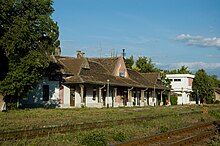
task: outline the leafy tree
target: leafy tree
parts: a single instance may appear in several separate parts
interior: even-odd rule
[[[148,58],[144,56],[145,57],[139,57],[137,61],[136,60],[136,64],[137,68],[139,68],[141,73],[153,72],[157,71],[156,70],[153,63],[152,62],[151,58]]]
[[[138,72],[141,70],[141,69],[136,66],[132,66],[132,69]]]
[[[132,67],[134,63],[134,61],[133,56],[128,57],[130,58],[125,58],[125,61],[124,59],[126,67],[132,69]]]
[[[41,78],[43,75],[45,70],[49,65],[48,56],[54,53],[54,49],[60,45],[59,43],[58,36],[59,36],[57,24],[52,20],[51,15],[55,9],[52,8],[53,0],[1,0],[0,3],[0,47],[1,65],[3,61],[4,66],[0,66],[0,69],[7,69],[3,76],[0,80],[0,93],[5,97],[5,101],[16,100],[26,95]]]
[[[177,72],[179,73],[177,74],[192,74],[188,69],[188,67],[184,65],[185,66],[181,66],[180,70],[179,68]]]
[[[166,76],[166,72],[164,71],[160,71],[161,79],[162,85],[166,87],[171,88],[171,83],[170,78],[169,80]]]
[[[214,85],[214,87],[216,87],[220,88],[220,80],[217,79],[219,78],[215,75],[213,75],[209,77],[211,78]]]
[[[169,71],[169,74],[192,74],[188,69],[188,67],[184,65],[185,66],[181,66],[181,68],[176,70],[173,70]]]
[[[206,74],[205,70],[201,69],[196,72],[195,77],[194,79],[192,88],[194,93],[198,93],[200,100],[202,103],[205,99],[207,102],[207,103],[211,103],[212,102],[213,90],[213,84],[214,86],[212,79]]]

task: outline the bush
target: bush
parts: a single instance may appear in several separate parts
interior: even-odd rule
[[[116,141],[117,141],[121,142],[126,140],[127,139],[127,135],[123,132],[118,132],[114,133],[115,134],[111,137]]]
[[[163,133],[168,131],[169,129],[169,128],[165,126],[161,126],[160,129],[160,133]]]
[[[79,140],[82,145],[89,146],[106,146],[107,144],[107,139],[103,132],[95,131],[91,132],[90,132],[83,135],[79,138]]]
[[[175,95],[171,95],[170,98],[171,105],[177,105],[177,103],[178,97]]]
[[[218,100],[217,100],[213,103],[218,104],[220,104],[220,101]]]

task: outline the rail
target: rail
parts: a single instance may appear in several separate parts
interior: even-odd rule
[[[131,146],[158,145],[167,145],[174,146],[195,144],[201,140],[215,136],[217,134],[219,134],[220,130],[220,120],[217,121],[204,123],[195,125],[188,127],[175,130],[164,133],[161,133],[156,135],[145,137],[140,138],[132,140],[126,142],[113,145],[110,146]]]

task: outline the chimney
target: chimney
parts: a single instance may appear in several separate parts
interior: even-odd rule
[[[61,52],[61,48],[60,47],[56,47],[55,50],[54,56],[55,55],[56,56],[60,56]]]
[[[77,52],[77,58],[84,58],[85,53],[79,50],[75,51]]]

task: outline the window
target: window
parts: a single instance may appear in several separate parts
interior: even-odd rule
[[[48,101],[49,99],[49,85],[43,85],[43,101]]]
[[[125,72],[124,71],[120,71],[119,76],[121,77],[125,77]]]
[[[170,79],[171,83],[173,80],[174,79]]]
[[[97,92],[96,88],[93,88],[93,100],[97,99],[96,98],[96,93],[97,95],[96,90]]]
[[[181,82],[181,79],[174,79],[174,82]]]

